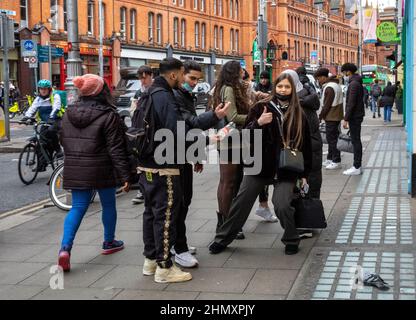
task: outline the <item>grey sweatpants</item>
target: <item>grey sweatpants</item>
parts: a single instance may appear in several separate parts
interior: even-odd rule
[[[222,226],[218,230],[214,241],[227,247],[234,239],[245,223],[248,218],[252,208],[256,201],[257,197],[269,180],[261,177],[245,175],[241,184],[238,194],[233,200],[228,217]],[[291,205],[294,195],[295,181],[279,181],[274,184],[272,200],[275,212],[284,230],[283,236],[281,240],[284,244],[299,244],[300,239],[295,224],[294,216],[295,210]]]

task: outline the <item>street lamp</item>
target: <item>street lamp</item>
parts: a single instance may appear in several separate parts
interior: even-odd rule
[[[259,0],[259,11],[257,27],[257,36],[258,48],[260,52],[260,70],[259,68],[260,73],[264,71],[265,68],[264,63],[264,50],[267,49],[268,39],[268,29],[266,15],[266,7],[267,3],[271,3],[272,8],[277,6],[276,0]]]
[[[317,11],[317,22],[318,20],[317,29],[318,27],[317,34],[317,47],[318,45],[317,52],[317,62],[319,66],[320,64],[320,23],[321,19],[326,21],[323,22],[327,23],[329,22],[327,13],[324,12],[319,9]]]

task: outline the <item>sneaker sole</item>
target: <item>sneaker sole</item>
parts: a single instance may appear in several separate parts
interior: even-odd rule
[[[62,254],[64,255],[59,255],[58,264],[63,270],[65,272],[69,272],[70,270],[70,258],[69,254]]]
[[[148,272],[144,271],[143,272],[142,271],[143,275],[148,276],[154,276],[156,271],[152,272]]]
[[[192,275],[190,275],[189,278],[184,279],[172,280],[169,281],[165,279],[156,279],[155,277],[154,281],[158,283],[175,283],[186,282],[192,280]]]
[[[115,253],[124,249],[124,246],[120,247],[111,249],[103,250],[102,251],[102,255],[109,255]]]
[[[175,263],[184,268],[196,268],[198,265],[198,263],[196,263],[192,265],[187,264],[185,263],[181,263],[181,261],[179,261],[176,259],[175,258]]]

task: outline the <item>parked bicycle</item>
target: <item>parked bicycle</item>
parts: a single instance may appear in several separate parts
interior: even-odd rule
[[[23,99],[19,99],[21,100],[14,101],[13,104],[10,105],[9,110],[9,118],[12,119],[17,115],[24,115],[29,108],[30,106],[29,102]]]
[[[63,159],[56,156],[56,152],[51,153],[46,149],[48,141],[44,135],[47,128],[51,126],[51,125],[44,122],[35,123],[35,119],[31,119],[26,122],[19,121],[16,123],[30,125],[34,124],[34,136],[28,139],[29,143],[25,146],[19,156],[18,167],[19,176],[22,182],[27,185],[32,184],[40,171],[44,171],[49,165],[54,169],[61,163]]]

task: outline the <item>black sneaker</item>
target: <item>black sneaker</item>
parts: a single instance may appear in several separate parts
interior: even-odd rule
[[[209,247],[209,250],[211,254],[218,254],[225,250],[226,248],[227,247],[219,243],[213,242],[212,242]]]
[[[285,247],[285,254],[288,255],[292,255],[297,254],[299,250],[299,246],[297,245],[291,244],[287,244]]]

